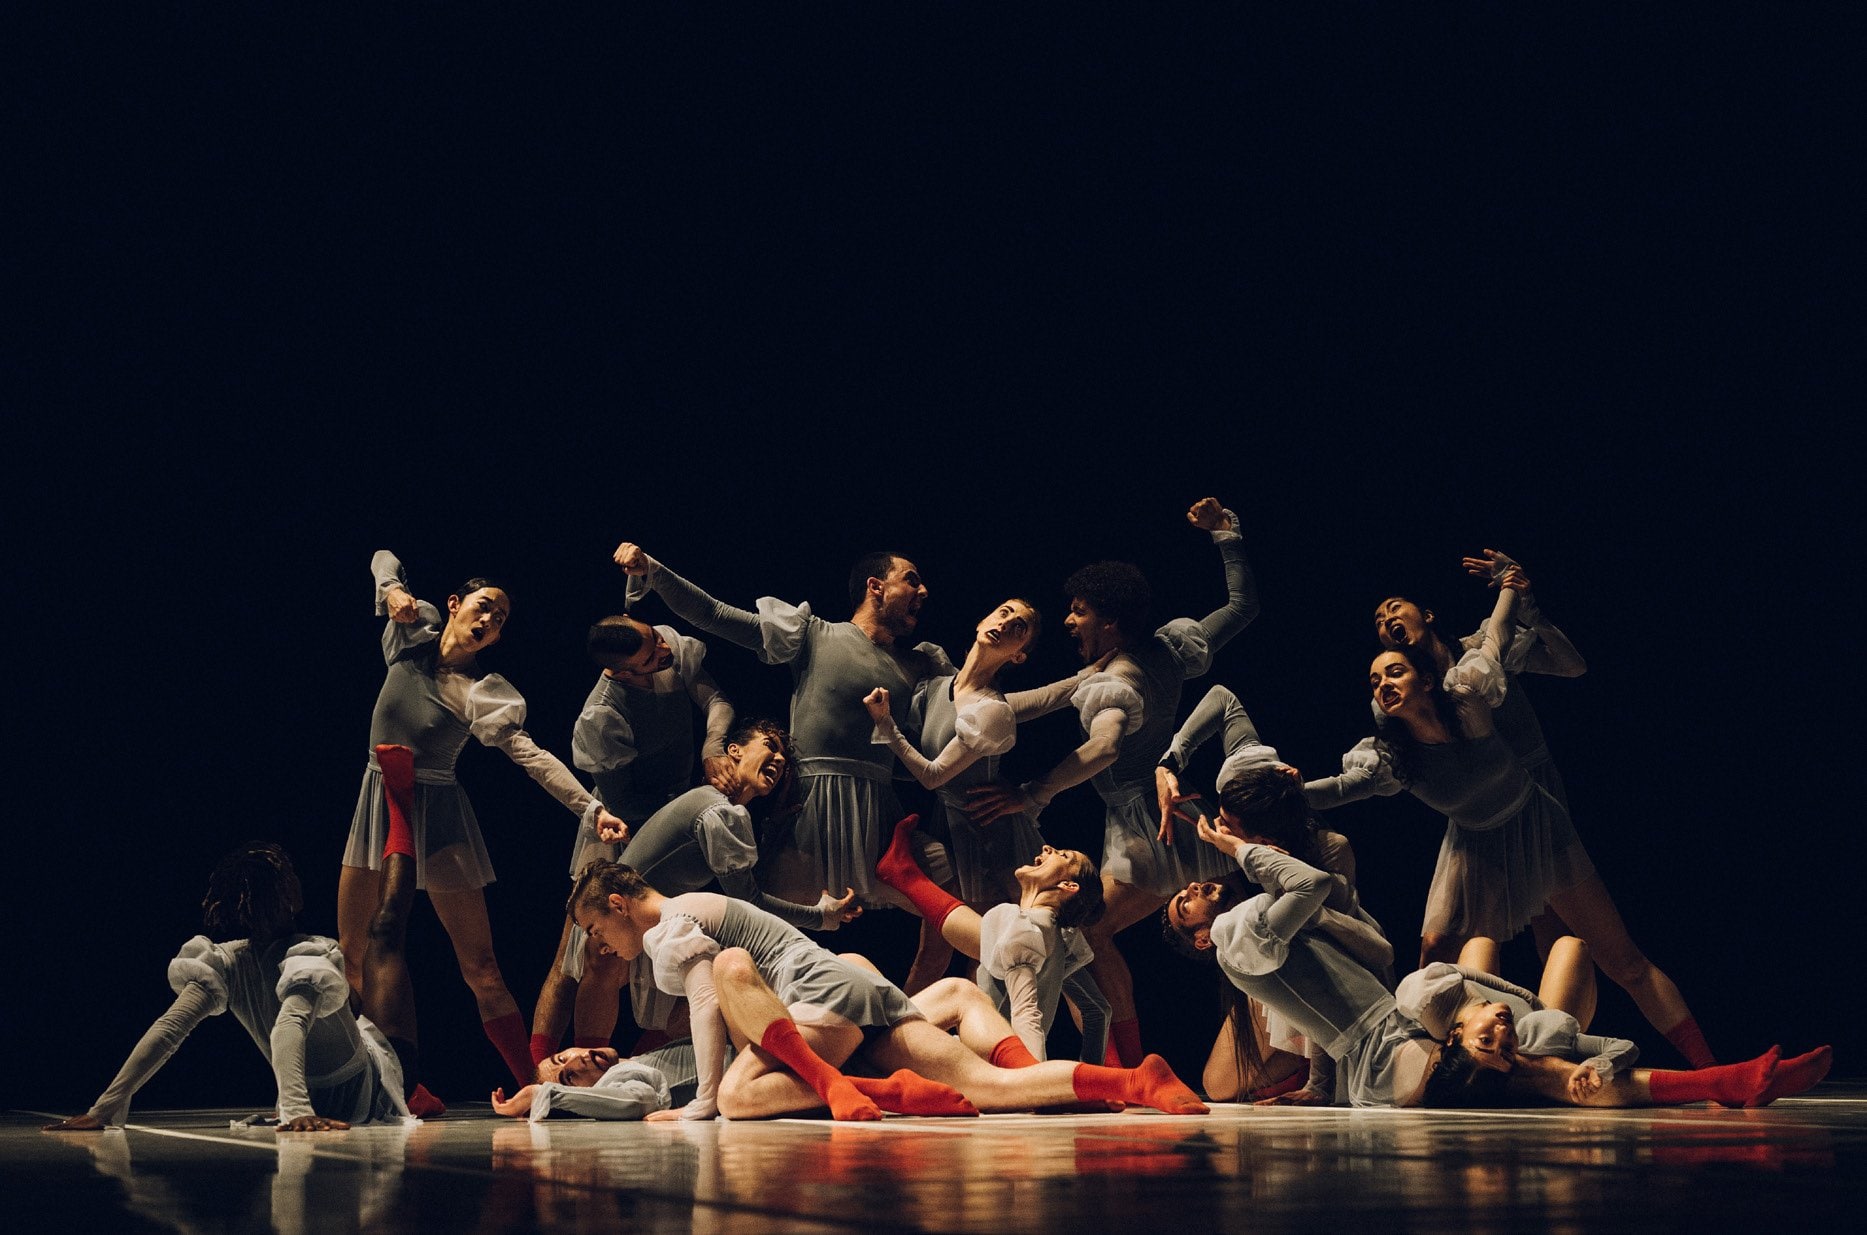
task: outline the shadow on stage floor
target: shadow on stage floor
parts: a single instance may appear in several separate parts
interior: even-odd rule
[[[230,1128],[239,1111],[140,1112],[126,1131],[43,1135],[38,1114],[9,1111],[0,1124],[0,1183],[11,1230],[364,1231],[563,1230],[598,1231],[1097,1230],[1160,1223],[1181,1231],[1378,1230],[1704,1230],[1849,1226],[1867,1203],[1867,1084],[1830,1084],[1762,1110],[1732,1111],[1706,1106],[1643,1111],[1526,1110],[1482,1113],[1269,1109],[1220,1105],[1206,1118],[1134,1113],[1088,1116],[994,1116],[970,1120],[896,1118],[864,1126],[815,1120],[647,1125],[564,1120],[535,1125],[495,1117],[472,1103],[428,1123],[313,1135]]]

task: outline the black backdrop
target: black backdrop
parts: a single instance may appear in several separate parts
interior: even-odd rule
[[[336,871],[381,670],[365,566],[373,548],[396,548],[424,597],[478,571],[510,580],[515,618],[491,662],[528,694],[534,736],[560,753],[591,675],[580,632],[622,594],[607,553],[626,535],[741,604],[769,592],[841,617],[847,562],[877,544],[913,554],[933,589],[923,634],[960,649],[973,619],[1010,591],[1059,606],[1062,577],[1091,557],[1128,557],[1149,571],[1162,615],[1204,612],[1222,596],[1211,550],[1180,514],[1207,492],[1239,511],[1265,609],[1215,669],[1289,758],[1322,772],[1362,733],[1371,603],[1395,589],[1430,597],[1464,629],[1488,599],[1458,571],[1460,554],[1491,545],[1519,555],[1591,666],[1583,679],[1531,683],[1585,836],[1636,937],[1675,977],[1723,1054],[1832,1040],[1858,1070],[1861,960],[1852,906],[1859,758],[1850,705],[1858,466],[1841,427],[1860,348],[1843,11],[1512,13],[1354,9],[1326,17],[1070,8],[1047,23],[971,10],[517,16],[433,4],[364,19],[164,10],[49,32],[15,89],[30,214],[15,241],[31,322],[15,341],[12,835],[22,839],[8,912],[19,957],[7,1103],[79,1111],[166,998],[162,964],[194,929],[206,870],[242,838],[276,836],[300,859],[311,928],[333,932]],[[506,977],[528,1011],[554,941],[572,821],[504,759],[475,747],[461,761],[501,877],[488,896]],[[1404,798],[1335,815],[1359,849],[1365,900],[1409,951],[1440,828]],[[478,1098],[502,1078],[431,916],[415,932],[431,1085],[448,1098]],[[1212,994],[1141,928],[1131,934],[1149,1040],[1191,1067],[1212,1022]],[[230,1023],[206,1028],[144,1095],[148,1104],[263,1102],[265,1071]],[[710,663],[747,709],[783,713],[788,676],[721,646]],[[1008,764],[1028,775],[1073,740],[1065,718],[1030,726]],[[1045,822],[1065,840],[1094,836],[1097,804],[1085,789],[1061,798]],[[1618,992],[1605,991],[1600,1024],[1673,1059]],[[856,936],[899,972],[912,928],[888,914]],[[1054,621],[1028,681],[1071,667]]]

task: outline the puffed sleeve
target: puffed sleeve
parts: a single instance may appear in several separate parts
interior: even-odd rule
[[[1003,754],[1016,744],[1016,722],[1012,707],[1001,697],[980,695],[973,698],[955,713],[955,734],[976,757],[990,757]]]
[[[289,947],[281,963],[280,976],[274,993],[282,1000],[295,990],[307,991],[314,1000],[316,1017],[326,1017],[347,1005],[350,988],[344,975],[342,955],[335,942],[327,938],[314,936]]]
[[[467,721],[473,736],[483,744],[497,746],[511,732],[523,729],[527,714],[527,706],[523,697],[511,683],[500,674],[489,673],[473,682],[467,696]]]
[[[1072,699],[1085,731],[1097,715],[1108,710],[1117,710],[1123,714],[1123,736],[1131,735],[1140,729],[1145,722],[1145,708],[1141,695],[1134,687],[1117,675],[1104,671],[1086,678],[1075,690]]]
[[[916,645],[915,651],[927,659],[928,665],[922,680],[954,675],[957,671],[945,649],[936,643],[925,641]]]
[[[211,999],[207,1015],[219,1015],[226,1010],[230,997],[228,975],[232,960],[226,949],[202,936],[197,936],[186,942],[168,967],[167,978],[172,990],[179,994],[190,984],[201,986]]]
[[[695,837],[708,868],[718,875],[725,875],[752,868],[759,859],[750,815],[746,807],[722,801],[704,810],[697,818],[694,827]]]
[[[1021,967],[1040,969],[1049,957],[1051,945],[1039,923],[1013,903],[993,906],[984,916],[993,919],[989,926],[981,921],[982,938],[988,930],[992,936],[989,947],[982,946],[981,962],[991,975],[1003,981],[1011,970]]]
[[[1282,966],[1288,956],[1288,941],[1271,928],[1267,914],[1277,899],[1271,893],[1262,893],[1221,914],[1211,925],[1210,936],[1217,959],[1227,971],[1247,975],[1272,973]]]
[[[513,685],[499,674],[488,674],[472,682],[467,697],[464,717],[473,736],[484,744],[499,749],[556,800],[580,817],[580,826],[594,828],[596,813],[602,806],[557,757],[537,746],[523,728],[527,710],[525,701]]]
[[[610,701],[606,680],[602,680],[587,699],[574,725],[572,739],[572,758],[576,767],[593,773],[612,771],[632,763],[638,754],[635,736],[628,716]]]
[[[1434,1039],[1444,1041],[1450,1032],[1453,1018],[1465,1001],[1464,975],[1456,965],[1436,961],[1403,978],[1396,988],[1395,997],[1399,1010],[1419,1022]]]
[[[1501,705],[1508,690],[1508,678],[1504,670],[1495,662],[1478,650],[1474,649],[1465,653],[1444,675],[1444,684],[1448,690],[1463,690],[1477,695],[1493,708]]]
[[[417,600],[417,621],[410,623],[386,622],[382,638],[385,664],[393,664],[413,650],[438,638],[442,630],[443,620],[437,607],[426,601]],[[375,611],[378,616],[387,616],[388,609],[386,598],[389,591],[396,588],[409,591],[401,562],[389,550],[378,550],[373,558],[371,568],[375,583]]]
[[[796,605],[768,596],[759,598],[755,604],[760,645],[756,650],[761,661],[770,664],[790,663],[796,659],[804,647],[808,623],[813,615],[808,601]]]
[[[1404,785],[1394,773],[1392,754],[1378,738],[1370,737],[1362,740],[1342,756],[1343,773],[1339,776],[1322,778],[1306,782],[1303,787],[1306,801],[1312,809],[1327,809],[1374,796],[1392,796],[1403,791]]]
[[[1156,629],[1155,636],[1171,650],[1180,663],[1186,677],[1197,677],[1207,672],[1211,666],[1213,652],[1205,630],[1197,620],[1189,618],[1178,618]]]
[[[686,993],[683,972],[688,964],[699,959],[710,959],[722,950],[717,942],[703,932],[699,921],[683,915],[668,918],[645,932],[642,943],[645,953],[651,957],[657,987],[670,994],[680,995]]]

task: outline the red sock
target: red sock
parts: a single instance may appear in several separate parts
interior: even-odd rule
[[[1253,1102],[1289,1093],[1301,1088],[1307,1083],[1309,1070],[1305,1067],[1299,1066],[1296,1070],[1281,1080],[1269,1083],[1240,1096],[1239,1102]]]
[[[423,1119],[434,1118],[445,1114],[447,1109],[445,1104],[422,1085],[418,1083],[406,1101],[411,1114]]]
[[[1110,1026],[1110,1042],[1123,1067],[1136,1067],[1142,1062],[1144,1055],[1137,1017],[1112,1022]]]
[[[912,852],[909,835],[918,824],[918,815],[910,815],[897,823],[890,845],[877,864],[877,874],[880,879],[905,895],[926,920],[937,930],[954,909],[963,903],[931,881],[920,868]]]
[[[1804,1092],[1823,1079],[1832,1065],[1832,1048],[1825,1045],[1802,1055],[1778,1063],[1769,1085],[1758,1097],[1746,1102],[1746,1106],[1764,1106],[1779,1098],[1793,1096]]]
[[[531,1057],[527,1029],[522,1013],[515,1011],[482,1023],[483,1032],[496,1048],[520,1085],[529,1084],[536,1066]]]
[[[398,853],[412,858],[416,856],[412,831],[414,788],[413,752],[408,747],[384,744],[374,748],[383,779],[389,826],[383,857]]]
[[[846,1082],[859,1093],[868,1097],[884,1110],[907,1115],[938,1116],[977,1116],[980,1112],[964,1095],[948,1086],[925,1078],[909,1070],[902,1069],[883,1079],[845,1077]]]
[[[1123,1066],[1112,1036],[1105,1047],[1104,1065],[1111,1068],[1118,1068]]]
[[[1151,1106],[1168,1114],[1206,1114],[1209,1109],[1188,1086],[1179,1080],[1159,1055],[1148,1055],[1136,1069],[1114,1069],[1079,1063],[1073,1075],[1073,1088],[1078,1098],[1087,1101],[1120,1101]]]
[[[1655,1105],[1675,1105],[1709,1100],[1731,1107],[1740,1107],[1762,1098],[1772,1082],[1781,1049],[1773,1046],[1769,1051],[1755,1059],[1736,1064],[1709,1067],[1692,1071],[1653,1070],[1648,1075],[1649,1091]]]
[[[556,1041],[549,1035],[535,1033],[530,1036],[529,1043],[529,1049],[532,1062],[536,1065],[556,1053],[557,1049]]]
[[[876,1104],[850,1084],[849,1079],[815,1053],[789,1019],[777,1019],[770,1024],[761,1039],[760,1047],[781,1061],[809,1085],[828,1105],[834,1118],[840,1120],[879,1120],[883,1113]]]
[[[1005,1069],[1014,1069],[1032,1066],[1039,1062],[1015,1034],[1006,1037],[993,1048],[989,1060],[994,1066]]]
[[[1664,1032],[1663,1036],[1675,1047],[1694,1069],[1708,1068],[1716,1065],[1716,1060],[1694,1018],[1689,1016]]]

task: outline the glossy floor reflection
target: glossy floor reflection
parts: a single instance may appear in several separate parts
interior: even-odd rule
[[[1832,1084],[1758,1112],[1695,1107],[1648,1112],[1517,1111],[1478,1113],[1216,1108],[1213,1115],[994,1116],[975,1120],[891,1119],[879,1125],[838,1125],[823,1121],[632,1125],[569,1120],[536,1126],[497,1118],[474,1106],[418,1126],[293,1135],[229,1128],[229,1111],[142,1112],[127,1132],[43,1135],[38,1115],[11,1111],[0,1125],[0,1191],[11,1230],[366,1231],[493,1230],[829,1232],[854,1230],[1083,1231],[1157,1223],[1185,1231],[1236,1230],[1692,1230],[1855,1224],[1867,1206],[1867,1086]]]

